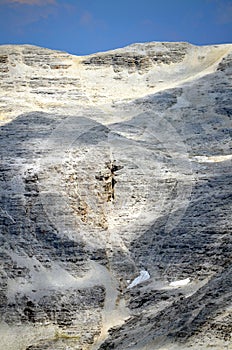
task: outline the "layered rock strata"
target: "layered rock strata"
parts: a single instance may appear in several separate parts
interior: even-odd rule
[[[1,279],[0,306],[1,322],[0,326],[1,344],[4,350],[90,350],[104,349],[133,350],[230,348],[232,328],[231,315],[231,161],[232,157],[231,140],[231,45],[196,47],[186,43],[146,43],[84,57],[77,57],[61,52],[26,45],[0,47],[1,100],[0,177]],[[131,288],[127,288],[141,270],[149,272],[150,279]],[[187,283],[169,283],[177,281],[191,281]]]

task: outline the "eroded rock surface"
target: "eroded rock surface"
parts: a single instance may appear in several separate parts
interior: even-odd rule
[[[232,328],[231,315],[231,192],[232,185],[231,170],[232,151],[231,146],[231,45],[196,47],[186,43],[146,43],[84,57],[77,57],[61,52],[30,46],[0,46],[1,102],[0,174],[1,286],[0,292],[1,344],[3,350],[103,350],[207,349],[230,349]],[[148,271],[150,278],[132,288],[127,288],[141,270]],[[190,279],[190,283],[181,285],[170,283]]]

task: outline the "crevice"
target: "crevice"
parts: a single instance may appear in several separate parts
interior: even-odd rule
[[[105,169],[95,176],[95,178],[99,181],[103,182],[103,187],[104,191],[103,192],[107,202],[112,202],[115,198],[115,186],[117,182],[118,181],[114,178],[119,174],[114,173],[122,169],[124,167],[121,165],[117,165],[115,160],[112,161],[109,161],[105,163],[106,169]]]

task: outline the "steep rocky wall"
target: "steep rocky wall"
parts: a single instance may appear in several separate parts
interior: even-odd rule
[[[150,43],[132,45],[124,49],[83,57],[75,57],[67,54],[29,46],[2,46],[1,51],[2,120],[0,145],[1,161],[0,183],[1,281],[0,304],[1,322],[0,329],[2,350],[11,350],[122,349],[138,350],[151,349],[229,349],[231,341],[231,167],[231,62],[230,45],[197,48],[185,43]],[[144,269],[149,272],[150,279],[128,290],[128,285]],[[175,287],[170,282],[189,280],[189,284]]]

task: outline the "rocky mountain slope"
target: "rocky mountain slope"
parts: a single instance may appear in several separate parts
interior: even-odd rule
[[[232,44],[196,47],[187,43],[158,43],[135,44],[112,51],[81,57],[28,45],[0,47],[0,83],[1,87],[0,136],[1,169],[0,176],[0,213],[1,255],[0,322],[1,350],[124,350],[231,349],[232,322],[231,305],[231,248],[231,163],[232,155],[231,132],[231,100]]]

